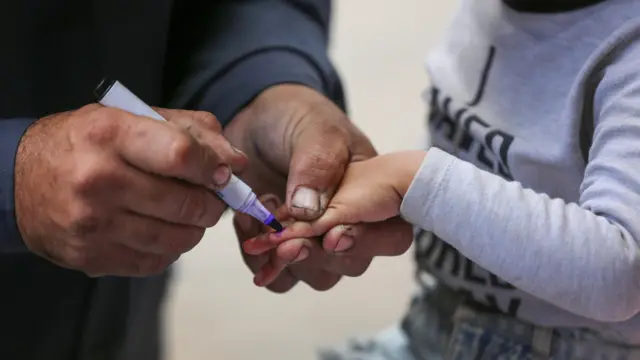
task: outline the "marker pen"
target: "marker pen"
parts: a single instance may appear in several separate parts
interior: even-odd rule
[[[283,230],[282,226],[268,210],[258,200],[257,196],[248,185],[232,174],[229,183],[222,189],[215,192],[226,203],[235,210],[250,215],[279,232]],[[95,94],[99,102],[106,107],[116,108],[141,116],[149,117],[161,121],[167,121],[164,118],[119,82],[115,80],[105,79],[95,88]]]

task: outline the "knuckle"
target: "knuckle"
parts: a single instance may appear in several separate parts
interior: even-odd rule
[[[82,203],[72,206],[71,212],[69,216],[68,230],[73,236],[81,238],[92,235],[100,231],[103,223],[103,217],[92,207]]]
[[[327,171],[331,170],[332,166],[329,166],[334,164],[336,159],[333,155],[325,153],[322,149],[317,149],[317,151],[309,152],[306,156],[300,163],[301,167],[316,169],[315,171]]]
[[[87,195],[93,192],[107,184],[113,179],[113,170],[104,164],[106,163],[97,159],[89,159],[79,166],[75,172],[75,176],[73,177],[72,184],[73,189],[78,193],[83,195]]]
[[[197,111],[196,117],[203,126],[209,129],[219,132],[222,130],[222,127],[216,116],[211,113],[204,111]]]
[[[198,151],[196,142],[187,134],[179,133],[178,134],[173,141],[170,148],[168,158],[168,165],[171,170],[180,171],[188,166],[194,153]]]
[[[101,145],[106,145],[112,143],[117,138],[120,128],[120,124],[117,120],[121,115],[117,109],[101,108],[88,113],[89,121],[86,122],[87,126],[85,134],[86,140],[94,144]]]

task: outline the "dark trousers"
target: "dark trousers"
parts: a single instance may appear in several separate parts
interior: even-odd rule
[[[63,269],[33,255],[0,255],[0,359],[5,360],[157,360],[161,359],[161,333],[162,307],[168,283],[168,273],[158,276],[146,278],[122,278],[118,277],[90,278],[79,272]]]

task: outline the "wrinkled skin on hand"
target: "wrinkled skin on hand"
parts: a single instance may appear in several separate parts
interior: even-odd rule
[[[335,104],[315,90],[299,85],[278,85],[266,90],[242,111],[225,130],[225,136],[234,145],[246,153],[249,159],[249,165],[241,177],[260,195],[272,194],[264,201],[273,209],[285,204],[280,216],[301,220],[313,220],[323,214],[340,183],[349,164],[371,158],[377,154],[371,143]],[[367,269],[376,253],[363,256],[337,256],[322,249],[321,238],[300,239],[310,246],[305,247],[306,256],[279,251],[273,254],[289,264],[267,288],[275,292],[286,292],[301,281],[320,291],[331,289],[343,276],[359,276]],[[410,226],[397,217],[377,224],[358,224],[347,228],[339,226],[329,232],[335,236],[347,230],[357,240],[364,239],[373,246],[396,233],[406,234],[411,232]],[[235,214],[234,225],[238,238],[242,242],[255,237],[268,230],[258,222],[242,214]],[[250,255],[243,252],[245,261],[254,274],[270,260],[271,254]]]

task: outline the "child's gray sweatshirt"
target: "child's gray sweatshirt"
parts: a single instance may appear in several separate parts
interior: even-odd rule
[[[575,11],[552,14],[518,13],[497,0],[463,0],[451,27],[426,61],[433,86],[425,95],[430,106],[429,124],[432,146],[403,203],[402,216],[426,230],[419,234],[417,247],[420,271],[434,275],[440,283],[472,293],[474,299],[498,310],[540,325],[595,328],[605,336],[640,345],[640,144],[640,0],[611,0]]]

